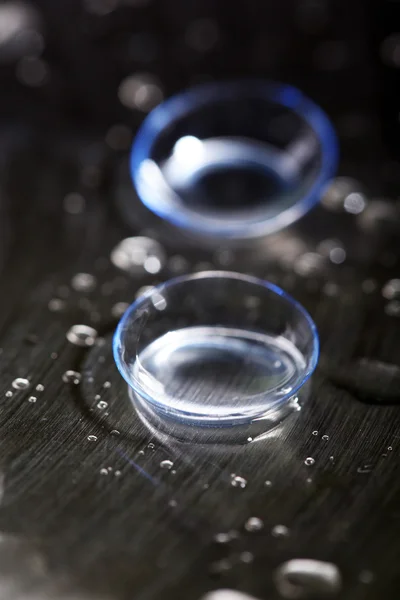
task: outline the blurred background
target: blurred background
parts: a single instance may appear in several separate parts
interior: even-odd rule
[[[275,586],[272,571],[290,558],[312,557],[334,561],[344,576],[340,600],[398,599],[398,553],[399,492],[398,474],[400,285],[398,274],[400,218],[400,2],[383,0],[5,0],[0,2],[0,270],[0,375],[1,391],[0,598],[17,599],[196,599],[215,587],[233,587],[267,600],[284,597]],[[186,271],[220,268],[256,273],[291,292],[313,314],[321,339],[321,358],[310,401],[294,425],[261,446],[251,445],[243,451],[163,444],[137,420],[111,355],[111,337],[120,316],[144,288]],[[192,248],[157,227],[155,221],[138,223],[127,209],[135,195],[127,167],[130,145],[142,120],[160,101],[195,83],[252,76],[294,84],[325,110],[339,134],[341,155],[338,175],[315,211],[291,229],[278,233],[253,255],[235,250]],[[70,344],[69,330],[82,322],[101,339],[101,345]],[[263,518],[266,527],[259,538],[243,533],[243,523],[252,516]],[[215,535],[241,530],[235,549],[215,542]],[[231,472],[247,477],[247,489],[231,489]],[[283,524],[291,533],[282,540],[262,537]],[[176,478],[158,466],[164,458],[178,463]],[[150,271],[136,256],[154,257]],[[27,378],[24,390],[18,387],[17,378]],[[312,473],[304,462],[313,457]]]

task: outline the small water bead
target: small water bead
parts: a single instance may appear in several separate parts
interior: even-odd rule
[[[316,275],[323,273],[327,265],[327,261],[325,257],[318,253],[308,252],[303,254],[296,259],[294,263],[294,269],[295,273],[302,277],[308,277]]]
[[[78,385],[81,381],[82,377],[80,373],[72,370],[67,370],[62,376],[62,380],[66,383],[71,383],[75,385]]]
[[[290,533],[289,528],[284,525],[278,524],[273,527],[271,531],[271,534],[273,537],[280,538],[288,537]]]
[[[144,272],[155,274],[161,271],[166,261],[166,255],[162,246],[156,241],[150,238],[141,236],[127,238],[121,241],[113,250],[110,257],[113,264],[117,267],[133,275],[140,274]]]
[[[247,480],[244,478],[240,476],[233,474],[231,474],[231,485],[234,487],[243,489],[246,488],[247,484]]]
[[[260,518],[256,517],[250,517],[246,522],[244,526],[247,532],[255,532],[259,531],[264,528],[264,524],[263,522]]]
[[[357,473],[362,474],[367,474],[371,472],[373,468],[373,465],[371,464],[366,464],[357,468]]]
[[[311,457],[307,457],[304,462],[305,465],[308,466],[313,466],[315,463],[315,459]]]
[[[284,598],[294,600],[312,597],[324,597],[328,595],[336,594],[341,590],[342,580],[340,572],[336,565],[329,563],[311,559],[292,559],[279,566],[274,573],[274,581],[280,595]]]
[[[72,192],[68,194],[64,197],[63,206],[65,212],[71,215],[78,215],[84,212],[86,203],[85,199],[81,194]]]
[[[95,276],[91,274],[87,273],[78,273],[71,279],[71,286],[75,291],[82,292],[90,292],[94,290],[97,284],[97,281]]]
[[[126,302],[116,302],[111,309],[111,313],[113,317],[118,318],[122,317],[122,316],[126,311],[130,305]]]
[[[150,449],[155,449],[155,444],[151,442],[147,444],[147,447]]]
[[[96,442],[98,438],[96,437],[98,436],[93,435],[89,435],[87,438],[88,441],[92,442]]]
[[[329,440],[329,436],[327,435],[323,435],[321,439],[325,441],[328,441]]]
[[[37,399],[38,398],[34,396],[30,396],[28,400],[31,403],[36,403]]]
[[[272,486],[272,482],[270,480],[266,480],[264,483],[265,486],[268,487]]]
[[[211,564],[210,569],[211,572],[217,574],[229,571],[232,567],[232,564],[229,559],[225,558],[215,562]]]
[[[241,553],[239,557],[241,562],[248,564],[252,563],[254,560],[254,556],[251,552],[247,551],[245,551]]]
[[[394,450],[393,449],[393,447],[392,446],[388,446],[387,450],[390,451]]]
[[[140,450],[139,452],[138,450],[138,455],[141,456],[143,456],[145,454],[144,450]]]
[[[13,396],[13,392],[9,390],[9,391],[6,392],[5,395],[7,398],[11,398]]]
[[[71,343],[77,346],[82,347],[89,347],[93,346],[97,337],[98,333],[95,329],[89,326],[81,324],[77,324],[72,326],[69,330],[66,335],[67,340]]]
[[[58,353],[54,352],[53,351],[50,355],[50,357],[52,360],[56,360],[58,357]]]
[[[109,389],[111,386],[111,382],[109,381],[107,381],[103,383],[103,388],[105,389]]]
[[[97,408],[100,410],[104,410],[108,407],[108,403],[105,401],[99,401],[97,404]]]
[[[101,398],[100,394],[96,394],[94,398],[96,401],[100,400]]]
[[[359,581],[364,584],[369,584],[373,582],[375,578],[374,574],[372,571],[368,570],[364,570],[360,572],[359,577]]]
[[[12,383],[12,387],[17,390],[24,390],[28,388],[29,388],[30,384],[28,379],[24,378],[15,378]]]
[[[41,392],[45,391],[43,390],[45,389],[43,384],[38,384],[35,389],[37,390],[35,391]]]
[[[362,282],[362,291],[367,294],[369,294],[373,293],[376,289],[377,288],[377,284],[375,280],[371,279],[367,279]]]
[[[110,434],[115,436],[119,436],[120,435],[120,431],[115,429],[111,430]]]
[[[389,300],[398,299],[400,298],[400,279],[391,279],[386,283],[382,289],[382,296],[387,299]]]
[[[101,469],[100,470],[100,474],[104,476],[109,474],[108,470],[107,468],[103,468]]]
[[[48,303],[48,309],[52,312],[60,312],[65,309],[66,305],[65,301],[61,299],[57,298],[52,298]]]
[[[398,317],[400,316],[400,301],[398,300],[392,300],[386,305],[385,309],[385,313],[389,316]]]
[[[313,436],[318,436],[318,431],[316,430],[315,429],[312,433]]]
[[[214,541],[217,543],[221,544],[225,544],[230,542],[232,538],[229,532],[219,532],[221,533],[217,533],[214,537]]]
[[[166,470],[171,470],[174,464],[171,460],[164,460],[160,462],[160,467]]]
[[[126,77],[121,82],[118,89],[118,97],[121,103],[128,108],[148,112],[163,100],[163,93],[159,81],[152,73],[136,73]]]
[[[114,474],[115,477],[120,477],[122,473],[121,472],[120,470],[116,470]]]

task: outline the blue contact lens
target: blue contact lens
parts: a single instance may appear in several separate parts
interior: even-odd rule
[[[318,359],[318,338],[315,326],[307,312],[294,300],[279,288],[260,279],[236,273],[222,272],[205,272],[174,279],[147,292],[130,307],[121,320],[114,337],[114,355],[118,368],[142,406],[147,405],[158,414],[190,424],[201,426],[227,426],[248,424],[257,419],[265,419],[275,424],[287,410],[289,404],[297,400],[299,392],[314,370]]]
[[[171,98],[156,108],[145,120],[134,142],[131,157],[131,171],[134,184],[142,203],[155,214],[176,227],[200,238],[234,240],[255,238],[275,232],[298,220],[319,201],[324,186],[335,173],[338,155],[336,136],[328,118],[320,108],[296,89],[289,86],[261,81],[240,81],[231,83],[209,84],[197,87]]]

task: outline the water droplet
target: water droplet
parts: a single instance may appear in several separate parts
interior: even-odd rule
[[[101,468],[100,470],[100,474],[104,476],[107,475],[108,475],[109,472],[108,472],[107,468]]]
[[[180,255],[175,255],[171,257],[170,257],[168,261],[168,266],[170,270],[174,273],[182,273],[186,272],[189,268],[189,264],[187,260],[187,259]]]
[[[41,392],[45,391],[43,390],[45,389],[43,384],[38,384],[35,389],[37,390],[35,391]]]
[[[399,317],[400,315],[400,301],[398,300],[391,300],[385,307],[385,312],[388,316]]]
[[[112,472],[113,468],[112,466],[108,466],[107,468],[108,472]]]
[[[72,215],[76,215],[80,214],[85,210],[85,206],[86,202],[84,197],[81,194],[72,192],[68,194],[64,197],[63,206],[65,212]]]
[[[132,132],[130,128],[125,125],[121,124],[117,124],[110,127],[106,134],[105,139],[106,142],[112,150],[120,151],[128,149],[132,140]]]
[[[247,480],[244,478],[240,476],[234,475],[236,474],[231,474],[231,485],[234,487],[244,489],[247,485]]]
[[[339,287],[337,283],[333,282],[327,282],[323,287],[323,292],[326,296],[330,297],[334,297],[338,295],[339,291]]]
[[[31,403],[36,403],[37,399],[38,398],[34,396],[30,396],[28,400]]]
[[[390,451],[394,450],[393,449],[392,446],[388,446],[387,450]]]
[[[148,273],[155,274],[161,271],[166,261],[166,256],[163,247],[156,241],[150,238],[144,237],[131,237],[123,240],[112,250],[110,258],[113,264],[117,267],[133,275],[140,274],[147,271]]]
[[[218,561],[213,562],[210,567],[210,571],[217,574],[229,571],[231,569],[232,565],[229,559],[225,558]]]
[[[362,282],[362,291],[367,294],[371,294],[372,293],[376,290],[377,286],[377,284],[375,280],[371,279],[367,279]]]
[[[329,440],[329,436],[325,434],[326,435],[323,435],[321,439],[325,441],[328,441]]]
[[[274,537],[279,538],[281,538],[289,536],[290,531],[289,530],[285,525],[281,525],[280,524],[276,525],[272,528],[271,533]]]
[[[342,581],[339,569],[334,564],[311,559],[293,559],[284,563],[277,568],[274,573],[274,581],[280,595],[284,598],[292,600],[325,595],[337,593],[341,590]]]
[[[359,577],[359,581],[364,584],[368,584],[372,583],[375,577],[373,572],[369,570],[364,570],[360,572]]]
[[[115,436],[119,436],[120,435],[120,431],[115,429],[111,430],[110,434]]]
[[[163,94],[159,80],[153,75],[149,73],[144,73],[140,74],[136,73],[123,79],[120,84],[118,90],[118,97],[121,103],[127,108],[139,110],[144,112],[148,112],[163,100]]]
[[[367,474],[371,472],[373,468],[373,465],[371,464],[366,464],[357,468],[357,473],[363,474]]]
[[[17,390],[24,390],[28,388],[30,384],[28,379],[24,378],[16,378],[12,383],[12,387]]]
[[[99,401],[97,404],[97,408],[100,410],[104,410],[108,407],[108,403],[104,401]]]
[[[125,302],[117,302],[119,303],[114,304],[112,308],[111,309],[111,313],[114,318],[120,318],[126,311],[129,307],[129,304]]]
[[[50,357],[52,360],[56,360],[58,357],[58,353],[54,352],[53,351],[50,355]]]
[[[177,505],[177,501],[173,499],[168,502],[170,503],[168,503],[171,508],[175,508]]]
[[[90,292],[94,290],[97,284],[96,277],[91,274],[87,273],[78,273],[71,279],[71,286],[75,291],[82,292]]]
[[[254,555],[250,552],[249,551],[245,551],[240,554],[240,561],[246,564],[248,564],[252,563],[254,559]]]
[[[67,340],[71,343],[77,346],[84,347],[90,347],[94,345],[96,339],[98,334],[96,330],[86,325],[81,324],[77,324],[72,326],[66,335]]]
[[[360,214],[354,211],[362,212],[364,210],[366,203],[364,196],[361,191],[359,182],[355,179],[348,177],[336,177],[326,189],[321,200],[324,207],[329,210],[335,212],[340,212],[344,211],[354,214]],[[347,200],[347,208],[345,208],[346,202]]]
[[[114,474],[116,478],[117,477],[120,477],[122,473],[121,472],[120,470],[116,470]]]
[[[315,463],[315,459],[311,457],[307,457],[304,462],[305,465],[309,466],[313,466]]]
[[[62,376],[62,380],[66,383],[72,383],[77,386],[80,382],[82,377],[80,373],[72,370],[67,370]]]
[[[13,396],[13,392],[9,390],[9,391],[6,392],[5,395],[8,399],[9,398]]]
[[[230,542],[232,538],[229,532],[219,532],[221,533],[217,533],[214,537],[214,540],[216,543],[225,544]]]
[[[103,388],[105,389],[109,389],[111,386],[111,382],[109,381],[107,381],[103,383]]]
[[[61,299],[55,298],[54,298],[49,301],[48,306],[48,307],[51,312],[60,312],[65,309],[66,305],[65,301]]]
[[[303,277],[308,277],[317,275],[321,273],[325,270],[327,263],[326,258],[320,254],[311,252],[308,252],[303,254],[296,259],[294,263],[294,272]]]
[[[96,437],[98,436],[93,435],[89,435],[87,438],[88,441],[92,442],[96,442],[98,438]]]
[[[318,431],[316,430],[315,429],[312,433],[313,436],[318,436]]]
[[[150,449],[155,449],[155,444],[151,442],[147,444],[147,447]]]
[[[311,484],[312,482],[312,478],[307,478],[306,481],[306,483]]]
[[[272,484],[273,483],[269,480],[266,480],[264,484],[266,487],[270,487]]]
[[[260,518],[256,517],[250,517],[246,522],[244,526],[247,531],[250,532],[256,532],[261,530],[264,526],[263,522]]]
[[[382,289],[382,296],[387,299],[390,300],[395,299],[399,299],[400,297],[400,279],[391,279],[386,283]]]
[[[168,470],[172,469],[174,463],[170,460],[164,460],[160,462],[160,467],[164,469]]]
[[[143,456],[145,454],[144,450],[140,450],[139,452],[138,450],[138,455]]]
[[[352,192],[345,197],[344,204],[344,210],[348,213],[356,215],[361,213],[365,208],[367,203],[366,198],[363,193]]]

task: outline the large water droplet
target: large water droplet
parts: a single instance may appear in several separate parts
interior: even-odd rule
[[[88,441],[92,442],[96,442],[98,438],[96,437],[98,436],[93,435],[89,435],[87,438]]]
[[[17,390],[24,390],[28,388],[30,384],[28,379],[24,378],[16,378],[12,383],[12,387]]]
[[[315,463],[315,459],[311,457],[307,457],[304,462],[305,465],[309,466],[313,466]]]
[[[312,597],[320,597],[337,593],[341,590],[342,581],[340,571],[334,564],[311,559],[294,559],[284,563],[277,568],[274,574],[274,580],[279,593],[284,598],[295,600]]]
[[[72,326],[69,330],[66,335],[68,341],[73,344],[77,346],[84,347],[89,347],[93,346],[97,337],[98,333],[95,329],[86,325],[81,324],[77,324]]]
[[[153,274],[160,272],[164,265],[166,260],[166,255],[162,246],[156,241],[150,238],[144,237],[131,237],[123,240],[115,247],[111,253],[111,261],[117,267],[133,275],[139,274],[146,272]]]
[[[97,408],[100,410],[104,410],[108,407],[108,403],[105,401],[100,400],[97,404]]]

